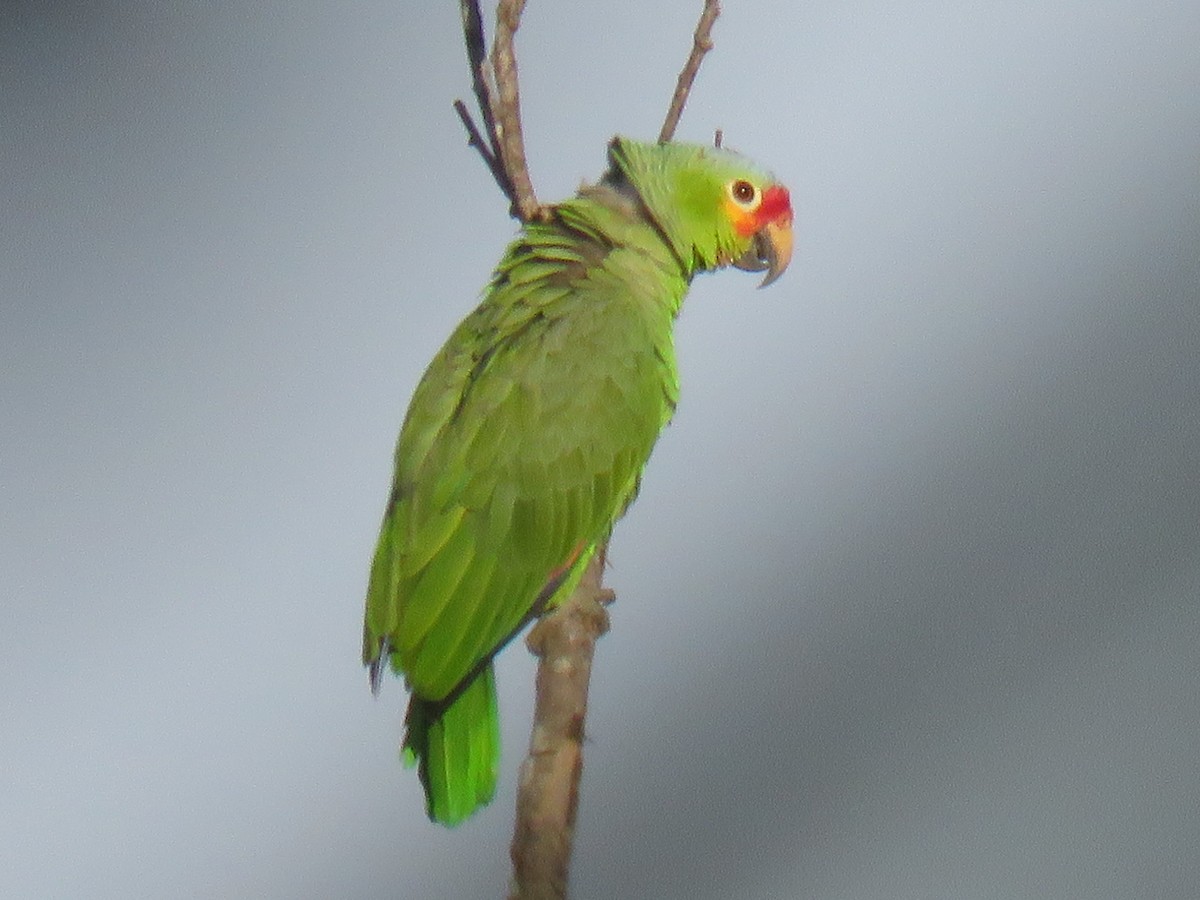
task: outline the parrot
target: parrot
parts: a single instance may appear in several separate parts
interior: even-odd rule
[[[609,141],[606,174],[522,226],[498,264],[478,306],[463,319],[430,363],[413,394],[395,448],[393,481],[368,579],[362,658],[375,694],[387,667],[404,679],[411,694],[400,753],[406,767],[417,767],[430,820],[452,828],[493,799],[501,757],[494,657],[522,628],[566,598],[635,496],[654,444],[676,409],[679,387],[672,329],[694,275],[730,266],[765,274],[761,287],[776,281],[791,261],[793,214],[788,190],[767,173],[728,148],[676,143],[646,143],[619,136]]]

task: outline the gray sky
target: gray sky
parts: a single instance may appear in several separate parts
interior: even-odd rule
[[[677,328],[684,398],[612,547],[613,631],[598,647],[572,896],[577,898],[1192,898],[1200,876],[1200,161],[1200,7],[1193,0],[1104,2],[728,3],[679,137],[707,142],[715,128],[792,187],[798,250],[789,273],[766,292],[734,271],[698,280]],[[475,299],[514,226],[449,106],[469,91],[454,3],[14,3],[0,10],[0,494],[0,895],[27,897],[494,898],[504,890],[516,770],[527,740],[533,663],[516,645],[500,661],[505,753],[497,802],[454,833],[425,821],[418,782],[395,759],[405,694],[393,683],[373,702],[358,661],[362,595],[403,408],[428,358]],[[518,38],[533,179],[548,200],[601,173],[610,134],[655,135],[701,3],[531,4]]]

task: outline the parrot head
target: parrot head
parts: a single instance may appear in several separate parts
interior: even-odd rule
[[[731,265],[744,270],[766,272],[760,287],[774,282],[788,266],[792,252],[792,211],[788,189],[741,156],[726,149],[674,143],[648,144],[617,136],[609,145],[611,170],[604,180],[611,185],[632,192],[679,258],[689,277],[694,273]]]

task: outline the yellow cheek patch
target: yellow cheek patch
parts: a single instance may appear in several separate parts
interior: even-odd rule
[[[747,210],[729,199],[726,199],[723,204],[726,215],[732,224],[736,232],[742,237],[748,237],[754,234],[759,228],[758,218],[755,213]]]

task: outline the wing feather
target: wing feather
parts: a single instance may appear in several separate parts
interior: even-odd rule
[[[415,647],[421,643],[455,596],[474,558],[474,539],[469,530],[460,528],[453,532],[448,541],[424,568],[420,570],[406,594],[407,601],[402,605],[397,630],[397,638],[393,644],[403,659],[412,653]]]
[[[483,556],[471,567],[470,574],[455,597],[456,612],[461,618],[461,626],[453,629],[444,627],[432,631],[414,657],[414,666],[421,671],[422,687],[435,693],[444,694],[452,690],[463,677],[462,659],[473,661],[480,658],[474,647],[464,647],[470,637],[489,616],[492,605],[488,596],[502,587],[503,577],[497,577],[498,558]]]

